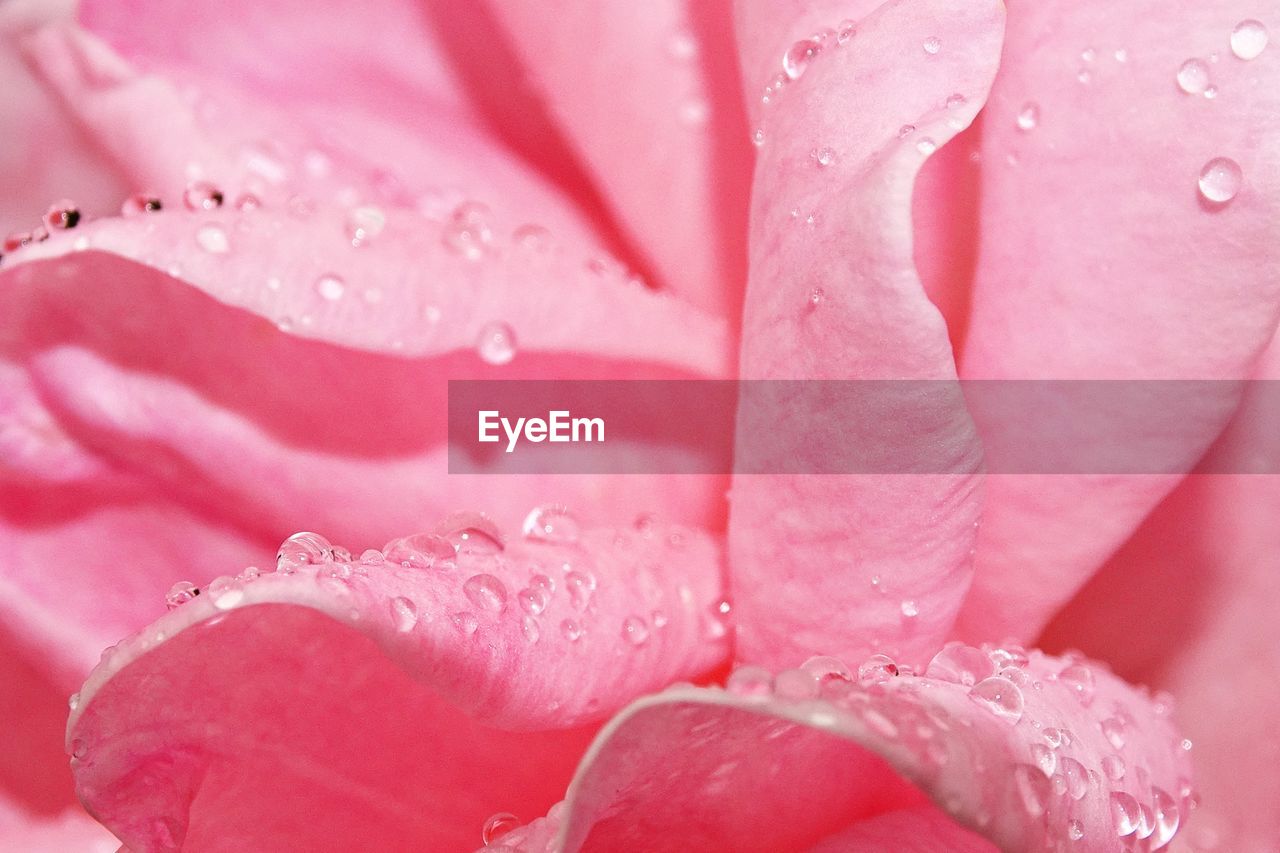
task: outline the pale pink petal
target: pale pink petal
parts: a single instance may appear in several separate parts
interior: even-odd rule
[[[844,45],[833,31],[801,74],[755,115],[762,137],[753,196],[750,281],[743,330],[742,372],[746,378],[831,379],[948,379],[956,376],[944,321],[924,291],[913,262],[912,193],[916,176],[929,153],[970,122],[983,102],[999,57],[1004,12],[999,3],[886,3],[857,21],[857,34]],[[740,475],[732,492],[731,545],[735,602],[740,619],[741,658],[776,663],[820,648],[855,657],[882,648],[919,662],[934,651],[951,628],[970,578],[970,553],[979,512],[979,447],[959,394],[935,386],[930,394],[905,393],[885,418],[902,424],[901,441],[893,449],[877,448],[905,466],[926,449],[946,458],[938,476],[906,475],[795,477]],[[817,4],[781,28],[773,5],[747,4],[741,22],[748,90],[782,72],[782,56],[813,48],[796,41],[840,22],[841,13]],[[827,411],[819,424],[789,425],[798,459],[814,452],[806,436],[813,430],[840,423],[855,412]],[[936,54],[922,47],[929,36],[942,39]]]
[[[953,663],[921,676],[864,668],[860,684],[825,662],[776,675],[771,693],[740,671],[730,678],[730,691],[681,687],[635,702],[613,720],[597,738],[570,787],[566,805],[544,821],[559,824],[555,850],[801,850],[824,843],[819,849],[1024,850],[1063,849],[1086,851],[1159,850],[1170,843],[1189,807],[1183,793],[1189,761],[1165,707],[1089,661],[1008,650],[952,647]],[[894,828],[918,847],[866,847],[878,833]],[[930,799],[973,833],[945,826],[927,804]],[[961,672],[982,679],[960,684]]]
[[[1270,155],[1280,134],[1280,66],[1273,51],[1249,63],[1233,56],[1228,42],[1235,23],[1259,14],[1254,4],[1232,0],[1177,9],[1156,2],[1079,4],[1059,2],[1011,3],[1005,60],[984,117],[981,256],[962,374],[979,378],[1242,378],[1273,333],[1280,301],[1280,255],[1276,235],[1280,169]],[[990,477],[975,582],[961,625],[968,637],[1032,636],[1126,537],[1176,482],[1175,477],[1052,477]],[[1136,403],[1129,427],[1169,441],[1188,471],[1230,416],[1236,400],[1204,395],[1162,418]],[[1197,189],[1202,169],[1218,156],[1234,159],[1244,174],[1237,195],[1227,203],[1211,203]],[[1193,58],[1203,63],[1217,98],[1182,91],[1178,69]],[[1023,431],[1051,430],[1075,413],[1055,410],[1049,401],[1024,413]]]
[[[492,3],[511,41],[576,150],[580,152],[615,213],[670,288],[705,309],[738,315],[745,272],[745,235],[750,152],[728,0],[661,0],[647,3],[573,4],[549,16],[543,2]]]
[[[725,634],[707,622],[707,611],[722,593],[719,548],[709,539],[655,523],[639,531],[591,528],[561,542],[522,538],[495,545],[501,535],[479,522],[457,520],[436,535],[407,539],[385,553],[347,562],[312,539],[311,556],[279,573],[216,579],[176,610],[114,648],[86,682],[69,723],[67,742],[80,796],[90,810],[135,851],[226,849],[459,849],[476,843],[485,817],[508,808],[539,814],[559,796],[592,724],[641,692],[709,671],[729,653]]]
[[[1280,535],[1274,520],[1280,504],[1280,477],[1257,475],[1194,475],[1182,483],[1050,625],[1045,640],[1056,645],[1069,643],[1107,656],[1118,667],[1174,694],[1184,731],[1193,743],[1196,786],[1202,805],[1191,828],[1192,850],[1269,851],[1280,834],[1280,721],[1280,634],[1274,606],[1280,599]],[[1275,389],[1255,389],[1208,458],[1241,471],[1251,459],[1262,470],[1275,470],[1273,427],[1277,418]],[[1280,344],[1273,342],[1258,370],[1259,379],[1280,379]],[[1130,623],[1114,614],[1141,611],[1144,629],[1134,632]]]
[[[0,853],[115,853],[122,850],[119,840],[77,806],[55,817],[35,818],[10,808],[0,800]]]

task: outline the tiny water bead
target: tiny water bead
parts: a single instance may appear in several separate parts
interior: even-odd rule
[[[835,161],[836,157],[834,150],[829,147],[824,147],[812,150],[810,156],[819,167],[825,167],[830,165]]]
[[[1040,108],[1038,104],[1034,102],[1027,102],[1022,106],[1017,115],[1016,122],[1018,127],[1021,131],[1028,132],[1035,129],[1038,125],[1040,120]]]
[[[765,139],[765,134],[763,129],[757,128],[752,134],[751,140],[754,146],[759,147],[763,146]]]
[[[919,607],[916,601],[908,599],[902,601],[900,605],[900,611],[903,618],[909,620],[917,618],[920,612]]]
[[[1011,680],[998,676],[993,676],[980,681],[971,688],[969,697],[998,717],[1011,724],[1016,724],[1022,717],[1024,706],[1024,698],[1020,690]]]
[[[1241,168],[1236,161],[1225,157],[1216,157],[1205,164],[1200,173],[1198,183],[1200,193],[1206,200],[1218,204],[1224,204],[1235,198],[1241,186],[1243,176]]]
[[[137,193],[128,197],[121,205],[121,216],[129,217],[160,211],[163,207],[161,199],[153,195],[145,193]]]
[[[1252,19],[1247,19],[1238,23],[1233,30],[1230,37],[1230,43],[1232,52],[1237,58],[1248,61],[1253,59],[1260,55],[1267,46],[1269,39],[1268,30],[1262,22]]]
[[[935,152],[937,148],[936,142],[931,137],[924,137],[917,141],[916,146],[917,151],[922,154],[929,155]]]
[[[531,644],[537,643],[540,637],[541,629],[537,620],[530,615],[522,616],[521,627],[522,634],[527,642]]]
[[[643,618],[634,615],[626,618],[622,625],[622,636],[631,646],[638,647],[646,644],[650,635],[648,624]]]
[[[1124,748],[1127,738],[1125,730],[1126,726],[1123,720],[1117,717],[1109,717],[1101,722],[1100,729],[1114,749],[1120,750]]]
[[[885,682],[890,680],[899,674],[899,670],[894,660],[885,654],[874,654],[861,664],[858,669],[858,680],[862,685],[867,685]]]
[[[200,590],[192,583],[187,581],[179,581],[172,586],[165,596],[166,607],[171,610],[176,608],[189,601],[200,594]]]
[[[550,505],[535,508],[526,516],[522,528],[523,535],[530,540],[552,543],[569,544],[576,542],[580,534],[579,525],[576,518],[564,506]]]
[[[473,605],[483,610],[495,613],[500,613],[505,609],[507,601],[507,593],[505,585],[496,577],[490,574],[482,573],[469,578],[464,583],[463,588],[464,594]]]
[[[1176,80],[1179,87],[1186,94],[1202,94],[1210,84],[1210,73],[1208,65],[1202,60],[1197,58],[1192,58],[1185,61],[1179,68],[1176,75]]]
[[[807,302],[811,308],[816,308],[822,303],[825,297],[825,291],[820,287],[815,287],[808,293]]]
[[[538,254],[546,254],[552,247],[552,236],[550,231],[543,226],[536,224],[526,224],[517,228],[511,236],[515,245],[527,252]]]
[[[456,557],[456,547],[442,536],[434,534],[419,534],[400,538],[387,543],[381,551],[385,561],[406,568],[426,569],[436,567]]]
[[[588,572],[576,570],[569,570],[565,576],[565,586],[569,593],[571,603],[574,608],[581,611],[586,609],[596,588],[596,579]]]
[[[584,632],[582,625],[576,620],[571,618],[565,618],[560,624],[561,635],[570,643],[577,643],[582,639]]]
[[[304,531],[292,535],[283,542],[277,552],[277,571],[288,572],[304,565],[318,565],[332,557],[332,547],[328,540],[318,534]]]
[[[1038,817],[1044,814],[1048,806],[1050,795],[1050,784],[1048,778],[1041,773],[1035,768],[1021,763],[1014,768],[1014,784],[1020,801],[1027,814],[1032,817]]]
[[[848,43],[856,34],[856,25],[854,21],[850,20],[844,20],[838,25],[836,39],[838,45],[843,45]]]
[[[1074,800],[1081,800],[1087,792],[1089,783],[1088,772],[1080,762],[1070,757],[1063,757],[1059,763],[1059,771],[1065,783],[1066,793]]]
[[[1112,754],[1104,757],[1102,761],[1102,769],[1107,778],[1112,781],[1119,781],[1124,778],[1126,771],[1126,767],[1123,760],[1120,756]]]
[[[346,215],[344,225],[344,231],[353,248],[361,246],[380,234],[384,230],[386,223],[386,215],[380,208],[373,206],[362,206],[351,209]]]
[[[923,41],[922,46],[925,53],[930,55],[934,55],[938,54],[941,48],[941,40],[935,36],[929,36]]]
[[[183,202],[187,209],[193,211],[208,211],[216,209],[222,206],[224,199],[223,193],[214,185],[205,181],[197,181],[188,185],[183,194]]]
[[[316,279],[314,286],[316,293],[323,299],[327,301],[336,301],[342,298],[346,291],[346,283],[342,278],[332,273],[322,275]]]
[[[514,330],[509,324],[499,321],[495,321],[486,324],[481,328],[477,343],[477,351],[480,357],[484,362],[496,366],[504,365],[512,361],[517,352],[516,336]]]
[[[810,38],[795,42],[784,54],[782,62],[782,70],[789,80],[796,80],[801,77],[813,59],[822,49],[821,42],[816,38]]]
[[[482,842],[485,847],[491,846],[501,838],[520,826],[520,820],[512,813],[502,812],[493,815],[486,820],[482,828],[481,836]]]
[[[1096,688],[1093,672],[1086,666],[1082,664],[1070,664],[1057,674],[1059,682],[1075,695],[1082,705],[1087,707],[1092,704]]]
[[[1130,835],[1138,830],[1141,819],[1138,801],[1131,795],[1121,790],[1111,793],[1110,804],[1114,828],[1118,836],[1122,837]]]
[[[44,226],[51,230],[64,230],[73,228],[80,222],[81,214],[74,202],[64,199],[52,204],[46,212],[43,218]]]
[[[476,616],[472,613],[464,611],[454,613],[450,616],[450,620],[459,632],[467,636],[475,634],[479,626],[479,622]]]
[[[412,601],[404,597],[394,597],[390,603],[390,608],[392,619],[397,631],[401,633],[408,633],[416,626],[418,619],[417,609]]]
[[[520,590],[517,594],[517,601],[522,609],[529,615],[536,616],[544,611],[550,600],[550,595],[543,588],[531,586]]]
[[[230,251],[230,244],[226,230],[222,225],[215,223],[208,223],[199,227],[195,234],[195,239],[200,248],[211,254],[225,254]]]
[[[484,256],[492,243],[493,235],[489,220],[490,212],[486,205],[475,202],[464,202],[455,209],[444,226],[441,239],[448,250],[470,261],[477,261]]]

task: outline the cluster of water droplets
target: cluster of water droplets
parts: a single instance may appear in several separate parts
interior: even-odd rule
[[[856,23],[851,20],[844,20],[835,29],[823,28],[811,36],[793,43],[783,54],[781,60],[781,70],[766,85],[761,96],[761,103],[766,107],[776,102],[783,94],[786,87],[799,80],[817,57],[827,51],[845,46],[853,40],[857,32]],[[765,133],[762,127],[752,131],[751,140],[758,147],[765,143]]]

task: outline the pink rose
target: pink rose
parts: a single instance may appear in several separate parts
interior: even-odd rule
[[[84,0],[75,15],[14,0],[0,8],[6,85],[3,224],[15,230],[0,266],[0,673],[0,850],[266,850],[583,850],[1280,850],[1280,631],[1276,619],[1276,476],[1010,475],[983,471],[992,424],[955,397],[921,396],[917,412],[938,429],[904,437],[897,452],[952,460],[929,475],[448,475],[445,456],[449,378],[755,379],[1280,378],[1278,221],[1280,61],[1260,22],[1280,21],[1280,4],[1085,3],[916,0],[847,5],[789,0],[623,3],[235,3]],[[1201,400],[1177,418],[1138,424],[1190,469],[1201,459],[1266,471],[1268,400],[1254,390]],[[1008,415],[1032,431],[1045,412]]]

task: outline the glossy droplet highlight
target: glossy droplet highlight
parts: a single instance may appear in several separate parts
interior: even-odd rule
[[[1025,764],[1019,764],[1014,769],[1014,781],[1019,800],[1026,813],[1032,817],[1039,817],[1045,813],[1050,797],[1050,784],[1048,778],[1036,768]]]
[[[401,633],[409,633],[417,623],[418,617],[417,608],[411,600],[403,597],[394,597],[390,603],[390,608],[392,619],[397,631]]]
[[[1232,52],[1237,58],[1248,61],[1253,59],[1260,55],[1268,44],[1269,36],[1267,28],[1259,21],[1252,19],[1248,19],[1237,24],[1231,33],[1230,42]]]
[[[647,622],[643,618],[636,616],[629,616],[622,623],[622,636],[630,646],[639,647],[645,645],[649,639],[650,633]]]
[[[468,260],[477,261],[482,258],[490,246],[493,238],[489,218],[489,210],[487,206],[474,202],[465,202],[457,207],[443,227],[442,234],[442,242],[452,252]]]
[[[473,635],[478,629],[479,623],[477,618],[473,613],[463,611],[452,614],[450,618],[452,623],[459,632],[465,635]]]
[[[209,223],[199,227],[195,234],[195,239],[200,248],[211,254],[226,254],[230,249],[228,236],[224,227],[216,223]]]
[[[1019,688],[1010,680],[994,675],[974,685],[969,694],[971,699],[1008,723],[1015,724],[1021,719],[1024,707],[1024,698]]]
[[[507,593],[504,583],[493,575],[483,573],[469,577],[463,586],[464,594],[473,605],[483,610],[495,613],[500,613],[505,609],[507,601]]]
[[[1074,800],[1081,800],[1088,791],[1088,772],[1080,762],[1070,757],[1063,757],[1059,763],[1059,771],[1065,782],[1066,793]]]
[[[342,298],[346,291],[346,282],[340,277],[333,274],[325,274],[316,279],[314,286],[315,292],[323,299],[327,301],[336,301]]]
[[[1070,664],[1058,674],[1058,679],[1086,708],[1092,703],[1096,689],[1093,673],[1088,667],[1082,664]]]
[[[1210,74],[1208,66],[1202,59],[1194,58],[1185,61],[1179,68],[1176,75],[1177,84],[1182,91],[1188,94],[1201,94],[1209,86]]]
[[[153,195],[142,193],[130,195],[121,205],[121,214],[126,217],[130,217],[161,210],[163,206],[161,199]]]
[[[167,608],[171,610],[176,608],[189,601],[199,594],[199,590],[193,583],[186,581],[179,581],[172,586],[166,595],[165,598]]]
[[[822,147],[811,152],[811,157],[819,167],[825,167],[830,165],[835,161],[836,157],[835,152],[829,147]]]
[[[837,26],[837,31],[836,40],[838,45],[843,45],[848,43],[856,34],[856,25],[854,21],[850,20],[844,20]]]
[[[487,847],[492,845],[501,838],[520,826],[520,821],[516,816],[510,813],[502,812],[493,815],[486,820],[482,828],[481,837],[483,845]]]
[[[820,686],[832,682],[842,682],[851,683],[854,676],[850,669],[840,659],[829,656],[815,656],[810,658],[802,664],[801,668],[817,681]]]
[[[580,641],[583,635],[584,631],[581,625],[577,620],[566,618],[560,624],[560,630],[563,637],[570,643],[576,643]]]
[[[1110,804],[1114,828],[1117,835],[1122,837],[1130,835],[1137,831],[1141,819],[1138,802],[1133,796],[1125,792],[1119,791],[1111,793]]]
[[[1038,104],[1034,102],[1026,102],[1018,112],[1016,120],[1018,128],[1024,132],[1028,132],[1035,129],[1038,125],[1040,120],[1040,108]]]
[[[1217,157],[1207,162],[1201,171],[1198,182],[1200,194],[1208,201],[1218,204],[1224,204],[1232,200],[1238,193],[1242,183],[1242,171],[1237,161],[1224,157]]]
[[[472,511],[461,511],[450,515],[437,524],[435,534],[445,538],[459,553],[472,554],[498,554],[506,548],[504,538],[495,523],[485,513]]]
[[[43,220],[45,227],[52,231],[74,228],[81,221],[81,214],[75,203],[69,200],[63,199],[52,204],[45,213]]]
[[[917,602],[910,599],[902,601],[900,605],[900,612],[903,618],[909,620],[917,618],[920,612]]]
[[[386,217],[381,208],[370,206],[355,207],[347,213],[344,223],[344,231],[353,248],[361,246],[380,234],[384,230],[386,223]]]
[[[382,550],[383,557],[386,562],[406,568],[417,568],[422,569],[431,568],[456,557],[456,547],[443,537],[433,534],[418,534],[400,538],[387,543]]]
[[[1054,774],[1057,767],[1057,754],[1049,747],[1043,744],[1036,743],[1031,746],[1031,752],[1037,766],[1046,778],[1050,777]]]
[[[955,642],[947,645],[935,655],[925,670],[925,676],[971,687],[981,681],[995,674],[995,666],[989,656],[980,649],[963,643]]]
[[[195,211],[208,211],[221,207],[224,200],[223,193],[214,185],[205,181],[197,181],[188,185],[183,194],[183,201],[188,210]]]
[[[819,684],[812,674],[802,669],[787,669],[777,674],[774,679],[774,692],[777,697],[794,700],[801,700],[817,697],[819,690]]]
[[[941,45],[941,40],[935,36],[929,36],[922,43],[922,47],[925,53],[931,55],[935,55],[940,51]]]
[[[317,565],[326,561],[332,555],[332,546],[324,537],[312,532],[300,532],[291,536],[282,543],[277,553],[277,571],[288,572],[305,565]]]
[[[783,57],[782,66],[784,74],[791,80],[796,80],[801,77],[814,57],[821,51],[821,44],[815,37],[795,42],[786,52]]]
[[[1151,792],[1154,812],[1154,820],[1155,828],[1152,836],[1152,849],[1158,849],[1169,843],[1177,832],[1180,825],[1181,816],[1179,807],[1175,800],[1165,791],[1157,787],[1153,787]]]
[[[487,323],[480,331],[477,344],[477,351],[481,359],[489,364],[497,366],[509,363],[515,356],[517,349],[515,332],[509,324],[500,321]]]
[[[575,517],[564,506],[552,505],[536,508],[527,515],[522,526],[522,531],[525,537],[532,540],[552,543],[569,544],[577,541],[580,533],[579,525]]]
[[[877,654],[871,656],[858,667],[858,679],[861,684],[866,685],[885,682],[897,676],[899,671],[895,661],[887,655]]]

